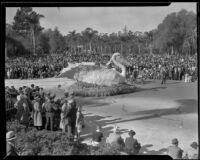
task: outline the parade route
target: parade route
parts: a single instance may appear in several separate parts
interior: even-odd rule
[[[186,83],[179,81],[167,81],[167,85],[161,85],[159,80],[154,81],[152,80],[148,80],[142,85],[137,85],[137,89],[135,93],[121,95],[108,97],[99,97],[77,98],[77,102],[83,106],[83,112],[86,118],[86,127],[82,134],[83,139],[90,138],[90,134],[95,131],[98,124],[102,125],[103,132],[106,137],[112,132],[113,125],[119,126],[123,138],[127,137],[130,129],[134,130],[136,133],[136,137],[142,146],[141,152],[148,154],[165,154],[167,146],[171,145],[171,139],[176,138],[180,141],[179,146],[184,150],[192,154],[192,151],[190,145],[193,141],[198,141],[198,107],[197,86],[197,82],[190,83]],[[32,83],[52,92],[56,94],[58,98],[62,96],[66,87],[74,83],[73,81],[62,78],[47,78],[49,79],[21,80],[5,80],[5,86],[15,86],[17,89],[22,86],[26,85],[30,86]],[[61,88],[56,87],[60,84]]]

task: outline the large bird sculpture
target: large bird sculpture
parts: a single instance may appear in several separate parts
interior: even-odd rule
[[[57,77],[65,77],[79,81],[95,84],[100,85],[105,85],[109,86],[115,84],[124,83],[126,80],[126,66],[128,66],[131,64],[123,58],[120,54],[121,53],[114,53],[109,61],[106,65],[106,66],[99,65],[95,65],[95,63],[91,62],[88,63],[86,62],[71,64],[70,63],[66,69],[65,67]],[[112,63],[113,63],[115,67],[119,67],[121,70],[121,72],[119,72],[112,68],[110,69],[107,67]]]

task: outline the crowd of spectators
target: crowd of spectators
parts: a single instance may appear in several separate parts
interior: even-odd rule
[[[22,57],[18,57],[10,59],[5,60],[5,78],[8,79],[23,79],[44,78],[53,77],[57,75],[58,75],[63,68],[67,67],[68,63],[92,62],[100,62],[104,64],[109,60],[109,56],[101,56],[92,54],[88,56],[88,55],[83,54],[79,55],[76,55],[68,54],[68,56],[61,54],[57,55],[50,55],[34,57],[32,56]]]
[[[171,55],[152,55],[146,54],[144,55],[130,55],[126,58],[131,60],[132,66],[129,71],[132,75],[132,76],[135,80],[139,75],[143,77],[145,79],[161,79],[162,75],[161,70],[162,67],[164,67],[166,72],[166,79],[171,80],[184,80],[185,75],[187,74],[187,75],[192,77],[192,81],[195,81],[197,78],[197,59],[196,55],[191,56]]]
[[[82,112],[82,106],[76,102],[77,100],[71,91],[71,93],[65,93],[62,98],[56,99],[56,95],[49,92],[44,91],[41,87],[31,84],[31,86],[24,86],[17,89],[13,86],[10,87],[6,86],[5,91],[6,95],[12,95],[14,103],[15,113],[15,119],[24,126],[26,132],[29,127],[34,127],[38,130],[42,130],[42,129],[54,131],[60,130],[68,133],[69,138],[75,141],[80,141],[82,131],[85,127],[85,120],[86,118]],[[121,136],[119,129],[117,126],[114,127],[113,132],[107,138],[101,130],[101,126],[99,124],[96,131],[92,132],[91,138],[92,138],[90,145],[97,146],[102,142],[116,145],[126,154],[140,154],[141,145],[135,137],[133,136],[137,133],[131,129],[128,134],[129,136],[124,140]],[[193,159],[198,157],[198,153],[193,156],[185,154],[183,157],[183,151],[178,145],[178,141],[176,138],[172,140],[172,145],[167,150],[167,154],[175,159],[184,158],[193,158]],[[198,145],[195,141],[191,146],[197,153],[198,151]],[[8,146],[11,145],[11,132],[8,132],[8,139],[9,143]],[[9,100],[10,99],[6,99],[6,105]]]
[[[82,54],[76,55],[68,53],[67,55],[60,54],[58,55],[52,55],[36,57],[22,57],[11,59],[6,60],[5,67],[5,78],[12,79],[25,79],[42,78],[53,77],[59,74],[63,68],[67,67],[68,63],[93,62],[104,65],[110,60],[110,56],[106,55],[94,54]],[[165,67],[166,73],[166,79],[173,80],[183,80],[185,75],[191,76],[194,82],[197,78],[197,59],[196,55],[191,56],[173,55],[157,55],[143,54],[139,55],[130,54],[126,58],[132,65],[127,68],[128,72],[127,73],[132,76],[133,79],[136,79],[141,76],[145,79],[161,79],[162,76],[160,71],[161,67]]]

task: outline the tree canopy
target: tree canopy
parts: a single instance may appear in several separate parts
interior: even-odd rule
[[[197,23],[196,14],[183,9],[178,12],[174,12],[166,16],[162,22],[153,30],[147,31],[143,33],[139,31],[130,31],[126,25],[122,30],[117,33],[100,33],[96,30],[88,27],[79,33],[75,30],[70,31],[67,35],[62,35],[56,26],[54,30],[50,29],[45,29],[40,24],[40,18],[46,18],[42,15],[33,11],[31,7],[20,7],[15,15],[13,25],[6,25],[6,40],[8,55],[11,56],[21,52],[21,54],[56,54],[70,52],[74,54],[80,54],[84,52],[88,53],[111,54],[115,52],[119,52],[123,54],[141,54],[145,53],[154,54],[186,54],[184,55],[195,54],[197,51]],[[19,48],[17,52],[17,48]]]

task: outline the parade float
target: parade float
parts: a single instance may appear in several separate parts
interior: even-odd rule
[[[131,84],[127,83],[126,76],[126,67],[131,65],[130,64],[130,63],[123,58],[120,54],[121,53],[114,53],[111,58],[105,66],[103,65],[98,65],[92,62],[86,62],[71,64],[70,63],[66,69],[65,67],[57,77],[58,78],[62,78],[66,77],[70,79],[76,80],[76,83],[75,83],[67,88],[68,93],[69,92],[73,92],[76,96],[110,96],[120,94],[130,93],[135,91],[135,86]],[[112,68],[109,66],[113,65],[114,67]],[[121,70],[121,72],[119,71],[117,70]]]

